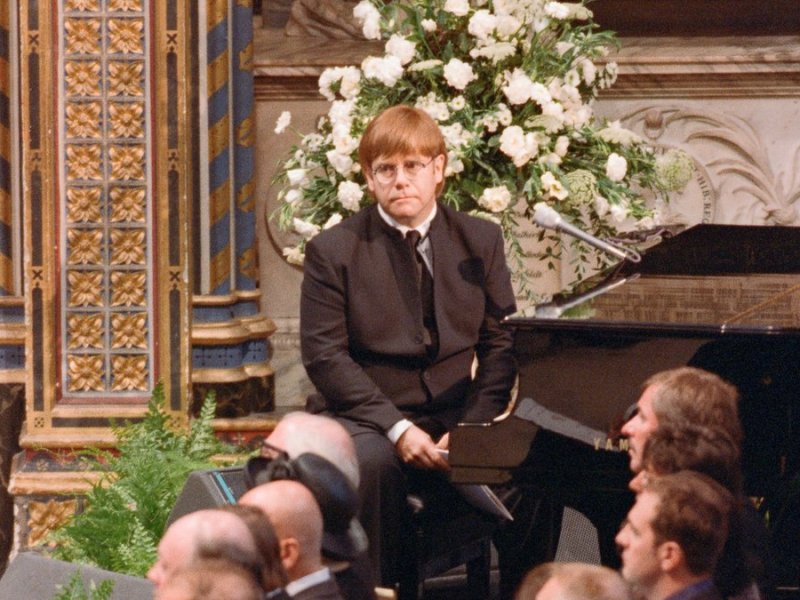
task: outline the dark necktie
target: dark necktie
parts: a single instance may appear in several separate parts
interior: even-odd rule
[[[416,269],[417,279],[417,285],[419,289],[423,312],[423,323],[425,330],[425,342],[430,356],[434,356],[438,350],[438,333],[436,327],[432,276],[417,246],[421,238],[421,234],[416,230],[411,229],[405,235],[405,240],[411,251]]]

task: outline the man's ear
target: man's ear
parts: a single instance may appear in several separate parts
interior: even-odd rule
[[[673,541],[666,541],[659,545],[657,551],[657,555],[662,572],[668,573],[673,572],[677,569],[685,565],[685,556],[683,550],[677,542]]]
[[[291,571],[295,566],[299,560],[300,556],[300,545],[296,538],[292,537],[288,537],[280,539],[279,544],[281,561],[285,571]]]

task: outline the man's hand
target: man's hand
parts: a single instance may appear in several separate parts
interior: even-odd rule
[[[401,436],[396,443],[396,447],[399,457],[406,463],[419,468],[442,470],[449,470],[449,463],[439,453],[436,445],[428,434],[417,426],[411,425]]]

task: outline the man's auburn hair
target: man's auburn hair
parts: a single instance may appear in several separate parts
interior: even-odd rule
[[[432,158],[440,155],[444,155],[444,168],[447,163],[447,151],[442,133],[437,123],[424,110],[404,105],[396,105],[385,110],[372,120],[364,132],[359,147],[359,161],[364,172],[371,171],[374,161],[380,157],[406,156],[416,154]],[[444,180],[436,186],[436,194],[440,194],[444,184]]]
[[[653,407],[659,426],[666,425],[677,431],[690,426],[702,426],[719,431],[724,431],[737,445],[741,443],[742,432],[738,414],[738,392],[734,386],[726,382],[717,375],[694,367],[682,367],[657,373],[644,382],[643,389],[654,386]]]
[[[694,575],[712,575],[728,535],[730,519],[734,516],[735,504],[730,492],[709,477],[693,471],[681,471],[659,477],[649,482],[643,493],[652,493],[658,497],[656,512],[651,524],[657,546],[669,541],[676,542],[683,552],[687,568]]]

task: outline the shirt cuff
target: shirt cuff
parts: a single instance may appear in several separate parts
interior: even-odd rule
[[[388,438],[393,444],[397,444],[397,442],[400,438],[413,424],[412,422],[406,419],[402,419],[396,423],[388,430],[386,434]]]

